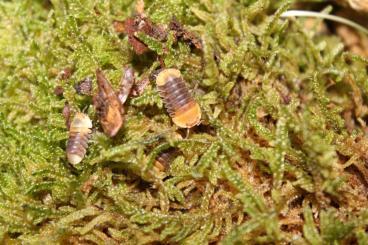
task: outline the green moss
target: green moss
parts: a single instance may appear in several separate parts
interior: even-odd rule
[[[203,0],[199,1],[169,0],[145,0],[147,16],[157,23],[168,25],[174,15],[190,30],[200,37],[203,43],[203,50],[196,50],[184,41],[175,42],[173,32],[169,33],[167,41],[161,42],[143,33],[136,34],[152,51],[142,56],[135,55],[126,35],[115,33],[112,21],[123,20],[134,13],[135,1],[129,0],[88,1],[80,0],[27,1],[1,1],[0,9],[0,233],[3,243],[50,244],[88,242],[99,244],[149,244],[155,242],[189,244],[206,244],[219,241],[223,244],[260,243],[327,244],[366,243],[368,222],[366,186],[368,177],[366,165],[367,130],[364,120],[367,115],[368,62],[366,58],[345,52],[337,36],[323,34],[303,27],[303,20],[280,20],[280,14],[290,5],[274,1]],[[113,140],[102,134],[89,97],[77,95],[73,87],[76,82],[93,76],[97,67],[103,68],[114,87],[118,86],[123,65],[132,64],[140,80],[159,67],[156,54],[162,55],[166,65],[179,68],[202,107],[203,123],[188,133],[173,125],[152,82],[139,97],[127,99],[124,127]],[[86,157],[75,169],[67,164],[65,150],[68,133],[62,113],[65,102],[69,102],[74,111],[85,111],[93,118],[95,130]],[[155,157],[171,147],[179,148],[180,154],[163,173],[154,168]],[[69,78],[62,79],[60,73],[67,68],[74,70]],[[64,88],[64,96],[54,95],[56,85]]]

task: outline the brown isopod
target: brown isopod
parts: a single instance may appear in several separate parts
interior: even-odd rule
[[[195,126],[199,124],[201,119],[201,110],[199,104],[194,99],[190,93],[183,79],[179,70],[175,69],[164,69],[158,73],[156,78],[156,82],[160,95],[164,99],[165,106],[174,123],[178,126],[182,128],[190,128]]]
[[[75,165],[81,162],[85,155],[87,150],[89,137],[92,131],[92,122],[87,114],[81,113],[77,113],[74,117],[70,125],[69,133],[69,137],[66,150],[67,154],[68,161],[73,165]]]
[[[178,150],[174,148],[171,148],[163,152],[156,157],[154,165],[158,170],[163,171],[164,171],[170,167],[171,162],[179,155],[179,151]]]

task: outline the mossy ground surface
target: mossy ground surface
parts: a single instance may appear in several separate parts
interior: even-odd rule
[[[287,20],[278,18],[288,7],[280,1],[224,0],[145,0],[145,13],[156,24],[168,25],[174,14],[186,28],[202,38],[203,50],[196,50],[184,41],[174,42],[172,32],[163,43],[141,33],[137,34],[152,51],[140,56],[135,54],[125,35],[116,33],[112,24],[114,20],[124,20],[135,12],[136,2],[132,0],[55,0],[47,1],[33,0],[17,1],[0,1],[0,236],[4,244],[154,244],[158,242],[173,244],[204,244],[220,242],[224,244],[368,244],[368,215],[367,120],[368,60],[346,52],[338,37],[332,34],[320,33],[317,28],[305,28],[303,20]],[[112,140],[102,133],[93,109],[91,97],[77,95],[73,85],[89,76],[96,88],[94,71],[100,67],[107,75],[114,87],[118,87],[122,66],[129,64],[133,66],[140,80],[161,66],[156,54],[161,55],[166,65],[180,70],[202,108],[204,122],[188,132],[174,126],[152,82],[139,97],[130,97],[125,106],[125,123],[119,134]],[[65,102],[70,104],[74,112],[85,110],[93,120],[95,129],[85,160],[74,168],[66,162],[65,151],[68,133],[62,113]],[[156,157],[170,147],[178,148],[180,153],[164,172],[153,167]],[[54,95],[55,86],[63,87],[63,96]],[[66,80],[61,74],[67,67],[73,71]]]

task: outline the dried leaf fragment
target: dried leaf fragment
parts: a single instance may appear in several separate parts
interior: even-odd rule
[[[143,15],[144,13],[145,5],[144,0],[137,0],[135,7],[136,12],[139,14]]]
[[[98,87],[98,90],[96,94],[93,99],[93,103],[95,107],[98,118],[102,126],[104,133],[110,137],[114,137],[120,129],[123,123],[123,115],[122,117],[123,110],[122,106],[117,95],[113,89],[110,83],[105,76],[103,72],[99,69],[96,70],[96,75]]]
[[[134,86],[133,86],[131,94],[134,96],[138,96],[142,95],[145,89],[150,82],[150,79],[147,77],[146,77],[141,80],[135,82]]]
[[[54,94],[57,96],[63,96],[64,90],[61,86],[56,86],[54,90]]]
[[[148,18],[143,15],[138,15],[133,18],[134,23],[132,27],[134,28],[134,32],[142,32],[149,36],[154,38],[160,41],[165,41],[167,37],[167,32],[160,26],[155,24]],[[129,33],[132,34],[134,33]]]
[[[129,18],[124,21],[124,27],[122,28],[123,32],[127,34],[128,36],[128,40],[130,44],[133,48],[136,53],[136,54],[140,55],[148,51],[148,47],[142,42],[137,38],[133,34],[137,31],[137,27],[136,29],[134,18]]]
[[[93,186],[98,179],[98,175],[96,174],[92,174],[94,175],[91,175],[87,181],[83,183],[83,185],[81,187],[81,191],[87,194],[89,194],[89,193],[93,187]]]
[[[169,29],[175,31],[175,35],[177,39],[182,39],[187,42],[188,42],[196,48],[199,49],[203,49],[203,46],[201,40],[193,33],[185,29],[183,25],[179,22],[175,16],[174,16],[171,21],[169,25]]]
[[[120,101],[121,105],[123,105],[126,101],[128,97],[132,90],[132,88],[135,82],[135,78],[133,69],[131,67],[127,66],[123,69],[123,71],[124,73],[122,77],[120,85],[120,89],[118,93],[118,97]]]
[[[115,31],[115,32],[120,33],[124,33],[125,31],[124,27],[124,23],[123,21],[115,20],[113,22],[113,27]]]
[[[74,85],[75,91],[76,89],[77,94],[82,95],[90,95],[92,91],[92,82],[91,78],[87,77],[86,79],[80,81]]]
[[[68,102],[65,102],[65,103],[62,113],[65,120],[66,126],[68,130],[70,127],[70,120],[71,112],[71,108]]]
[[[70,78],[72,76],[73,72],[73,68],[69,67],[66,68],[61,71],[60,72],[58,75],[58,76],[60,79],[61,80],[66,80]]]
[[[141,32],[160,41],[166,40],[167,34],[165,30],[161,27],[155,24],[149,19],[142,14],[129,18],[124,21],[124,28],[117,24],[119,23],[114,23],[115,30],[119,30],[127,34],[129,42],[132,46],[135,52],[139,55],[143,54],[149,50],[147,46],[134,35],[138,32]]]

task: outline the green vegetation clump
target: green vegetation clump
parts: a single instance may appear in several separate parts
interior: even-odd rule
[[[280,14],[291,6],[281,1],[255,0],[145,0],[145,15],[155,23],[167,27],[173,16],[202,40],[203,50],[196,49],[184,40],[174,41],[173,33],[169,31],[167,41],[160,41],[141,33],[135,34],[152,50],[142,55],[135,54],[127,36],[116,32],[112,22],[125,20],[136,12],[136,1],[130,0],[24,0],[26,1],[0,1],[0,238],[4,244],[210,244],[368,244],[368,210],[367,125],[368,59],[348,53],[336,35],[318,32],[318,20],[314,28],[305,28],[303,19],[281,19]],[[96,90],[95,69],[102,68],[114,87],[118,88],[122,67],[127,64],[133,65],[139,81],[161,66],[157,54],[168,67],[175,67],[180,70],[202,108],[203,123],[187,132],[174,126],[152,81],[138,97],[130,96],[125,106],[125,123],[119,134],[111,139],[102,133],[90,97],[77,94],[73,85],[89,76]],[[95,129],[85,159],[74,168],[67,163],[65,151],[68,132],[62,112],[66,101],[74,112],[85,111],[93,120]],[[157,156],[173,146],[179,153],[164,171],[154,167]],[[62,96],[53,93],[57,86],[64,91]]]

